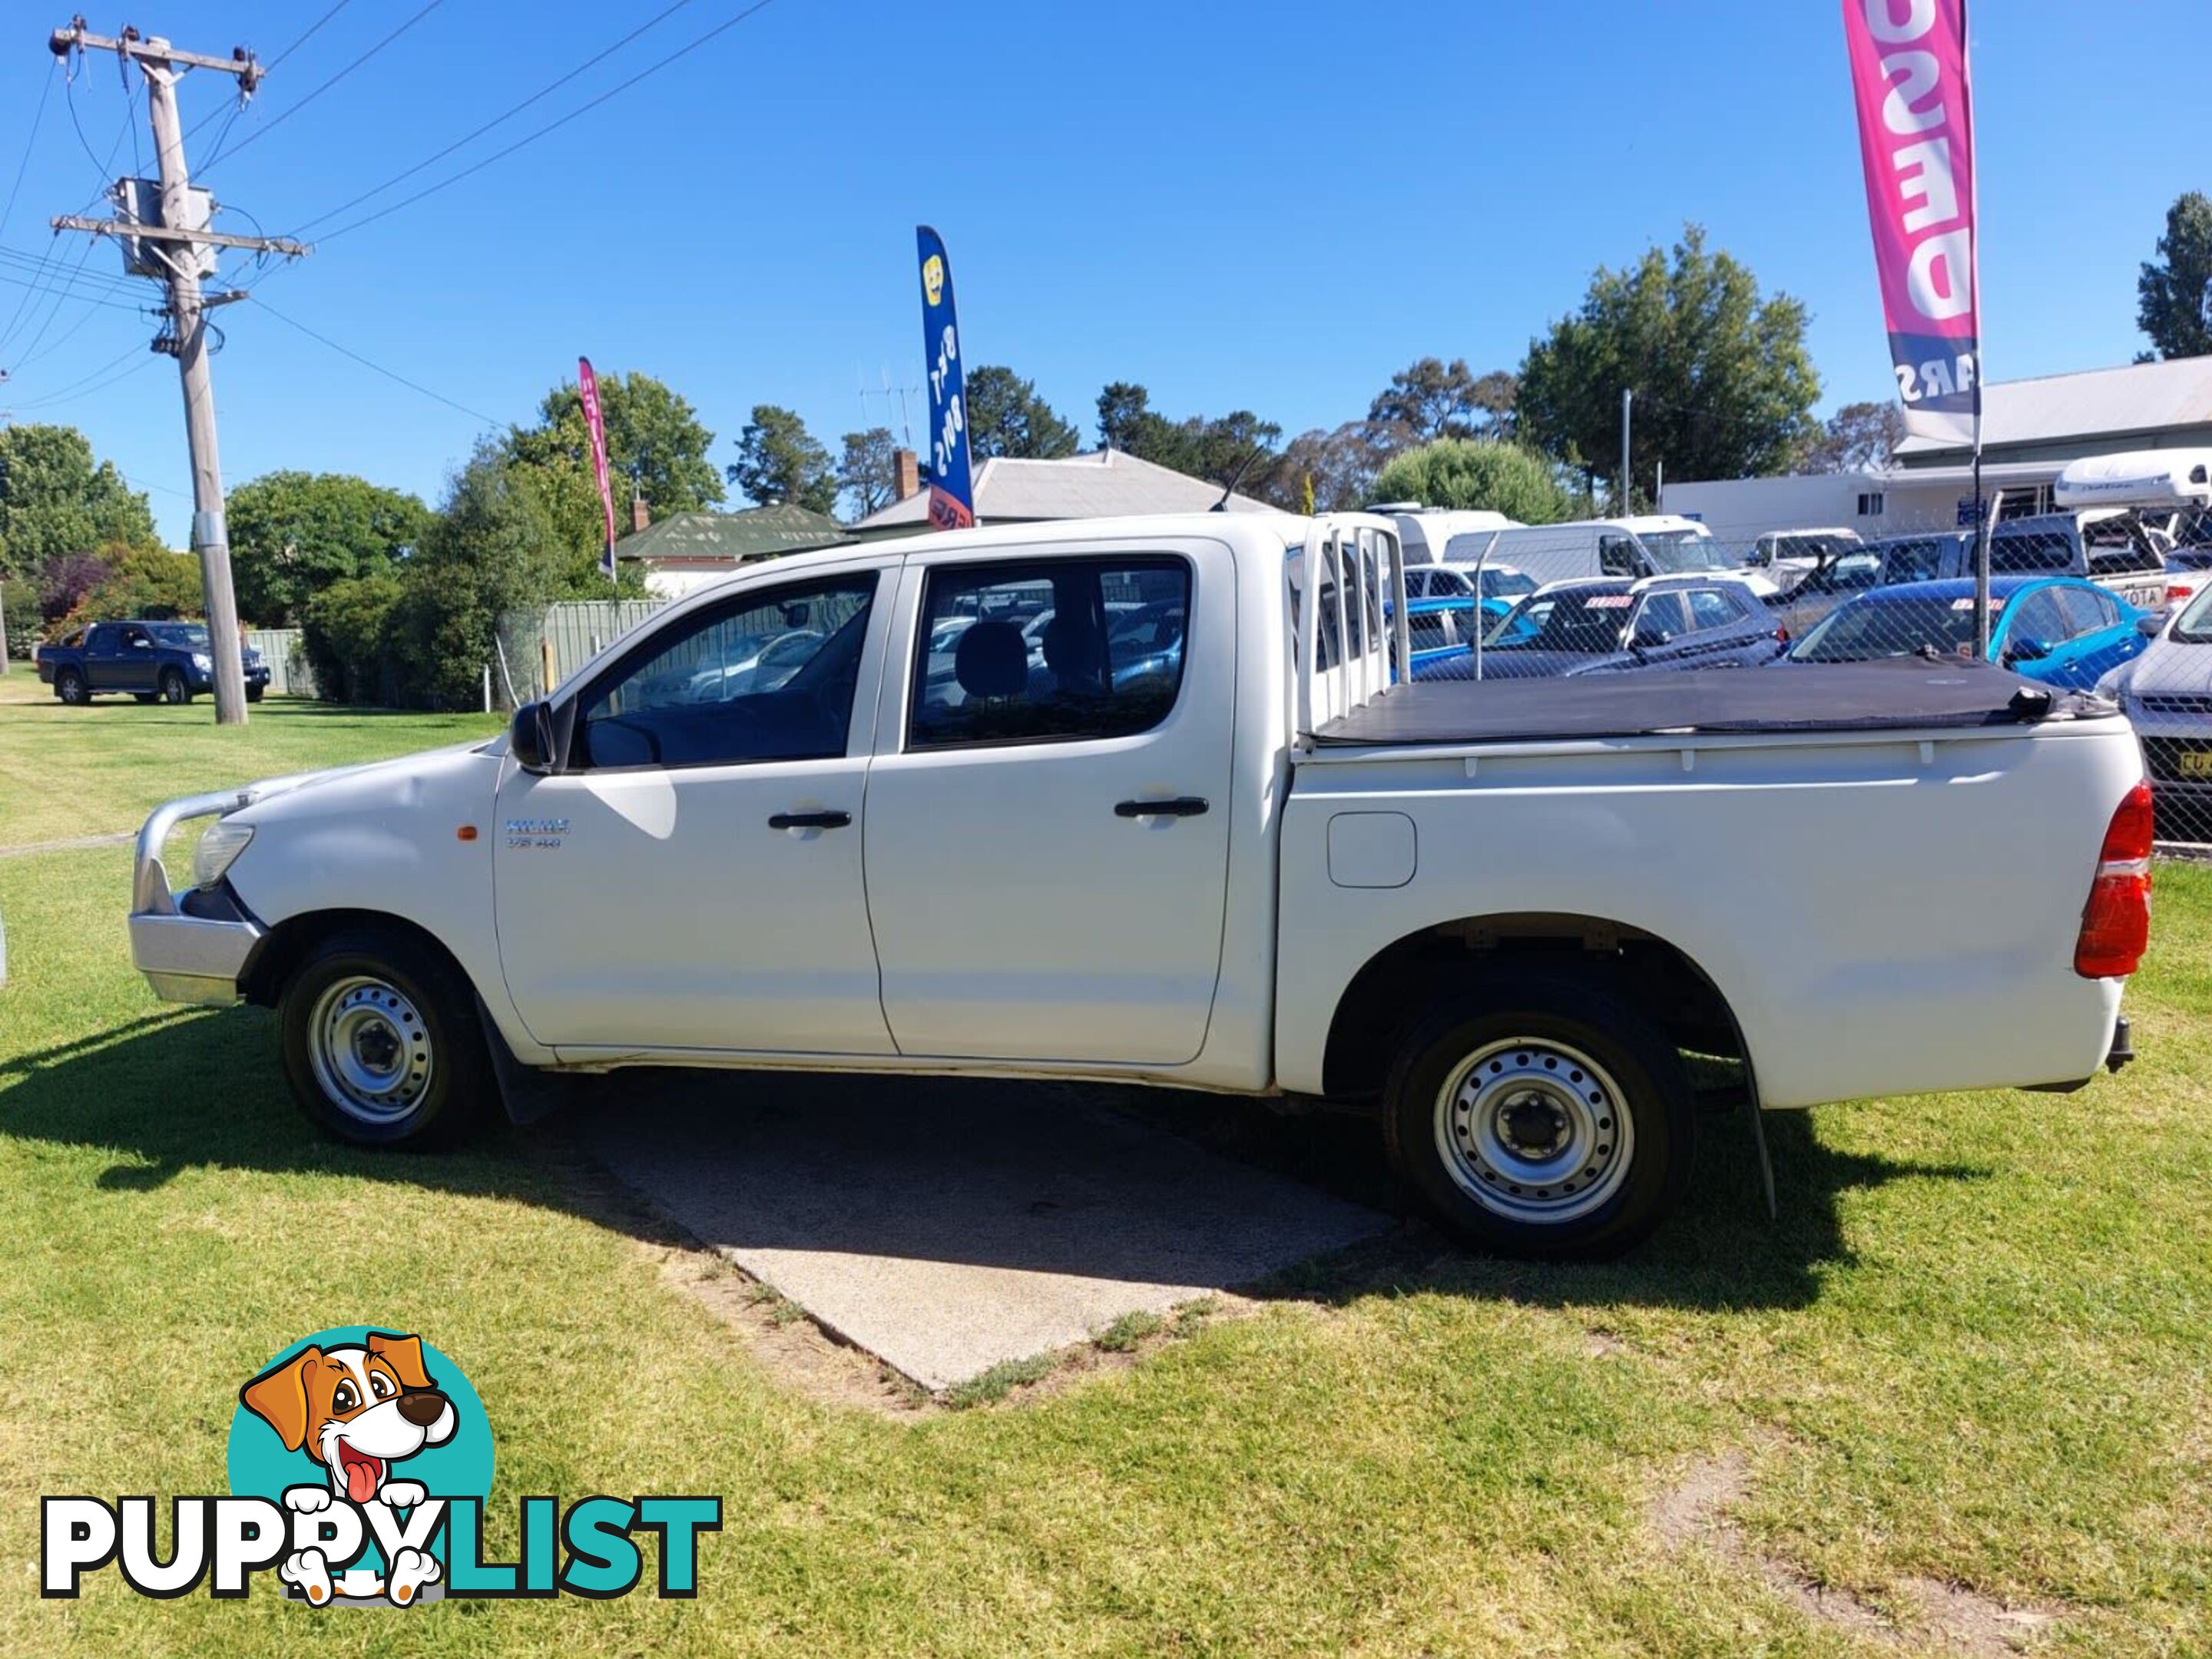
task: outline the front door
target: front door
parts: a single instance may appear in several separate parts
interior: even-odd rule
[[[511,766],[501,786],[495,860],[497,928],[507,986],[531,1035],[552,1047],[862,1054],[890,1054],[861,877],[867,732],[884,645],[878,569],[850,568],[731,597],[656,628],[578,693],[569,758],[560,774],[538,776]]]
[[[99,628],[96,644],[86,653],[88,684],[98,691],[151,692],[155,687],[154,641],[146,628],[134,623]]]
[[[887,683],[868,794],[867,883],[887,1018],[902,1054],[994,1060],[1187,1063],[1201,1050],[1219,970],[1228,855],[1237,641],[1231,555],[1208,542],[1182,550],[915,562],[908,573],[903,683]]]

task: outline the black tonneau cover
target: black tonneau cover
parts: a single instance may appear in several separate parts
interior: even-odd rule
[[[1318,746],[1453,744],[1584,739],[1673,734],[1951,728],[2023,724],[2087,711],[2085,700],[2045,688],[1990,665],[1907,658],[1869,662],[1679,672],[1620,672],[1564,678],[1419,682],[1395,686],[1311,735]]]

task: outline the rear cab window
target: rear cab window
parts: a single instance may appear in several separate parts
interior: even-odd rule
[[[1180,556],[1111,556],[938,566],[926,578],[905,740],[908,750],[1119,738],[1146,732],[1164,721],[1181,692],[1192,593],[1192,566]],[[972,619],[941,649],[945,624],[956,617]]]

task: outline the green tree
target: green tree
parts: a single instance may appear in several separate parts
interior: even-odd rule
[[[1394,376],[1389,386],[1371,402],[1368,419],[1377,428],[1403,428],[1417,442],[1438,439],[1501,435],[1509,428],[1519,387],[1516,375],[1498,369],[1477,377],[1462,357],[1447,364],[1437,357],[1425,357]]]
[[[557,521],[556,493],[548,469],[511,463],[501,445],[487,439],[451,481],[445,501],[401,573],[401,591],[382,624],[392,689],[376,693],[413,706],[454,709],[475,705],[483,672],[496,659],[498,632],[504,620],[518,635],[535,632],[532,619],[552,599],[567,597],[592,580],[593,550],[564,539]],[[357,584],[350,598],[364,599]],[[600,575],[597,592],[608,591]]]
[[[360,577],[335,581],[308,597],[302,608],[302,647],[321,699],[351,703],[395,703],[402,700],[389,648],[389,620],[408,590],[399,574],[387,568]]]
[[[131,490],[112,463],[97,460],[85,434],[67,426],[33,423],[0,428],[0,580],[9,584],[5,600],[9,652],[19,655],[38,635],[38,600],[46,561],[65,555],[91,553],[107,545],[158,546],[153,520],[144,494]]]
[[[1442,439],[1400,453],[1382,467],[1373,485],[1376,497],[1387,501],[1417,501],[1431,507],[1495,511],[1525,524],[1551,524],[1571,517],[1576,504],[1548,461],[1516,445],[1489,440]]]
[[[1853,403],[1841,407],[1832,415],[1796,464],[1805,471],[1821,472],[1874,470],[1887,466],[1898,442],[1906,434],[1901,408],[1893,401]]]
[[[890,428],[880,426],[843,434],[836,475],[840,491],[850,500],[853,520],[863,519],[896,500],[898,445]]]
[[[172,618],[204,617],[204,605],[199,563],[196,555],[172,551],[148,544],[116,543],[100,549],[94,556],[103,572],[78,600],[72,614],[64,619],[64,628],[87,622],[118,617]]]
[[[1762,298],[1753,272],[1727,253],[1708,253],[1703,229],[1692,224],[1671,254],[1653,247],[1632,269],[1597,271],[1578,313],[1555,324],[1547,337],[1533,341],[1521,372],[1516,417],[1520,435],[1562,464],[1596,470],[1589,459],[1617,453],[1621,392],[1634,392],[1634,482],[1642,495],[1651,495],[1659,465],[1680,478],[1729,478],[1785,471],[1817,432],[1810,413],[1820,388],[1804,343],[1805,307],[1784,294]]]
[[[757,404],[738,441],[739,459],[726,469],[728,477],[749,499],[761,505],[786,501],[824,514],[834,513],[839,485],[828,451],[808,431],[800,416],[781,405]]]
[[[1022,379],[1007,367],[983,364],[965,377],[965,410],[971,453],[975,458],[1060,459],[1077,453],[1080,440],[1077,428],[1060,416],[1036,392],[1034,381]]]
[[[2165,234],[2157,245],[2158,261],[2142,264],[2138,284],[2138,326],[2152,340],[2158,356],[2168,359],[2212,355],[2212,198],[2192,191],[2179,197],[2167,213]]]
[[[416,546],[432,516],[422,501],[410,494],[380,487],[352,475],[282,471],[255,478],[230,494],[227,511],[240,615],[264,626],[287,626],[297,622],[308,599],[329,584],[386,570]]]
[[[702,425],[690,402],[653,375],[634,372],[599,376],[599,384],[618,533],[628,531],[633,498],[641,492],[655,517],[698,511],[725,500],[724,480],[708,458],[714,434]],[[580,498],[589,507],[591,541],[596,545],[603,542],[604,525],[579,387],[565,382],[542,398],[535,426],[511,428],[502,447],[510,460],[574,475],[584,488],[562,491],[563,505]]]
[[[1403,446],[1401,428],[1377,428],[1371,422],[1351,421],[1329,430],[1316,428],[1300,434],[1290,442],[1255,493],[1284,510],[1297,513],[1355,510],[1386,498],[1376,493],[1376,479],[1385,462]]]
[[[1106,447],[1227,488],[1235,480],[1242,493],[1261,495],[1268,489],[1276,464],[1273,451],[1281,436],[1280,424],[1263,420],[1249,410],[1237,410],[1220,417],[1191,416],[1178,422],[1151,409],[1148,389],[1138,383],[1117,382],[1104,386],[1097,401],[1101,440]]]

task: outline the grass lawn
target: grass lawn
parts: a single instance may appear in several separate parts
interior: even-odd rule
[[[129,970],[124,934],[127,847],[0,858],[12,980],[0,995],[0,1644],[5,1653],[1276,1653],[1828,1654],[1932,1651],[1931,1596],[1980,1610],[1956,1626],[1965,1651],[2008,1651],[1988,1619],[2005,1607],[2049,1620],[2001,1626],[2038,1652],[2166,1656],[2212,1650],[2212,871],[2162,866],[2156,956],[2130,994],[2141,1063],[2073,1097],[2000,1093],[1860,1103],[1771,1119],[1783,1218],[1765,1222],[1745,1129],[1713,1122],[1687,1212],[1625,1263],[1559,1270],[1462,1258],[1420,1235],[1284,1290],[1249,1315],[1108,1335],[1143,1358],[980,1408],[896,1418],[820,1402],[785,1385],[623,1230],[587,1215],[520,1134],[440,1158],[366,1157],[323,1142],[285,1102],[265,1014],[167,1011]],[[273,1352],[312,1328],[365,1320],[421,1332],[465,1366],[489,1408],[500,1459],[487,1545],[510,1558],[522,1493],[719,1492],[726,1527],[705,1544],[697,1601],[453,1602],[401,1615],[308,1614],[263,1584],[244,1602],[143,1601],[104,1572],[78,1603],[40,1601],[34,1578],[39,1494],[219,1492],[235,1389]],[[246,733],[216,733],[206,707],[147,710],[128,702],[81,711],[0,706],[0,845],[123,828],[162,794],[465,736],[483,724],[263,708]]]

